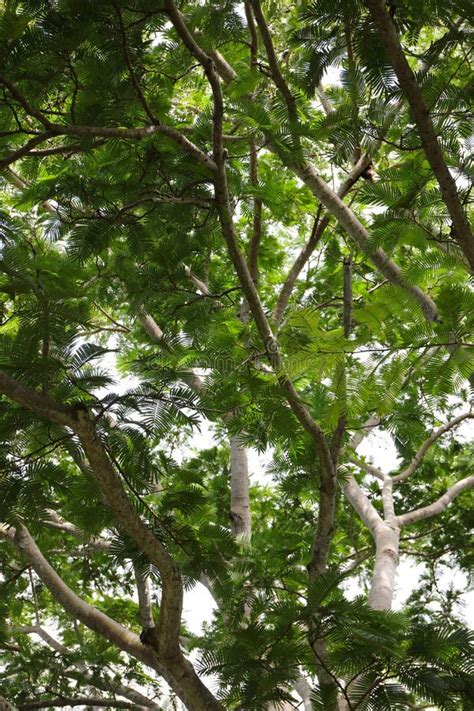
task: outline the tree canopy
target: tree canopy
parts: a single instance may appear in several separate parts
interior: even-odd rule
[[[474,701],[473,639],[461,609],[462,591],[439,583],[473,568],[467,542],[472,500],[474,322],[472,204],[472,5],[465,0],[299,0],[191,0],[3,0],[0,4],[0,646],[0,710],[85,706],[213,711],[290,710],[471,709]],[[191,633],[183,618],[183,596],[200,585],[208,589],[216,607],[201,634]],[[422,576],[401,610],[392,609],[400,557],[422,565]],[[380,432],[397,452],[375,465],[362,447]],[[249,464],[249,449],[266,455],[260,470]]]

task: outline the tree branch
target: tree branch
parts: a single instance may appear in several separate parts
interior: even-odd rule
[[[68,665],[67,669],[64,671],[64,675],[76,679],[74,672],[70,671],[70,666],[75,667],[83,680],[90,686],[122,696],[137,705],[145,708],[149,708],[155,711],[159,711],[158,705],[153,701],[149,699],[138,691],[114,680],[99,677],[97,674],[89,671],[85,663],[80,661],[73,661],[69,664],[69,657],[71,650],[59,642],[48,633],[43,627],[36,626],[24,626],[12,629],[14,634],[18,633],[31,635],[36,634],[49,646],[60,655],[66,658]]]
[[[118,4],[114,1],[114,5],[118,19],[121,41],[125,62],[127,66],[129,74],[137,96],[147,116],[154,125],[157,121],[156,118],[153,114],[146,100],[142,90],[140,84],[135,75],[132,64],[128,47],[126,32],[123,22],[122,12]]]
[[[46,129],[50,129],[51,124],[49,120],[42,112],[31,106],[31,105],[19,90],[8,78],[1,74],[0,75],[0,84],[3,84],[22,107],[26,113],[28,115],[37,119]]]
[[[16,402],[50,420],[69,427],[74,430],[80,439],[88,460],[95,475],[105,499],[121,525],[133,539],[137,545],[158,568],[162,576],[163,589],[162,606],[158,632],[162,654],[174,656],[177,652],[182,608],[182,582],[178,567],[163,546],[155,537],[137,514],[125,492],[120,478],[113,467],[102,443],[95,430],[92,420],[87,412],[79,409],[61,405],[27,388],[0,371],[0,391]]]
[[[338,221],[362,252],[370,259],[380,272],[392,283],[402,289],[414,298],[420,305],[427,321],[435,321],[439,319],[436,305],[430,297],[419,287],[410,283],[405,279],[399,266],[389,258],[381,248],[372,249],[369,233],[350,208],[343,203],[341,199],[324,181],[313,166],[298,158],[294,155],[280,149],[269,137],[268,147],[281,158],[282,162],[295,172],[298,176],[308,187],[314,195]]]
[[[393,482],[396,483],[403,481],[413,474],[424,458],[429,449],[442,435],[451,430],[464,420],[470,418],[474,418],[474,412],[471,410],[457,416],[433,432],[423,443],[416,453],[409,465],[399,474],[393,477]]]
[[[372,249],[370,245],[370,236],[367,230],[352,211],[342,201],[338,194],[333,191],[319,175],[315,168],[300,157],[297,152],[284,151],[273,141],[271,136],[267,135],[268,145],[271,150],[279,156],[283,163],[293,170],[327,209],[338,221],[357,245],[371,260],[383,275],[394,284],[407,292],[418,301],[427,320],[432,321],[438,320],[438,316],[436,306],[430,297],[423,292],[420,287],[410,284],[403,276],[401,270],[385,253],[381,248]],[[263,38],[272,75],[274,82],[286,103],[290,120],[296,122],[297,114],[294,97],[280,70],[269,30],[262,12],[259,0],[251,0],[252,7]]]
[[[350,454],[349,453],[348,457],[351,461],[363,470],[382,481],[385,481],[386,475],[382,470],[375,466],[360,459],[354,455]]]
[[[297,111],[295,99],[281,71],[274,47],[272,38],[266,21],[262,11],[261,5],[259,0],[250,0],[254,15],[260,31],[266,51],[268,61],[273,80],[286,103],[290,120],[296,123],[297,119]]]
[[[367,526],[375,539],[375,533],[378,526],[383,525],[383,520],[373,505],[367,497],[353,476],[349,475],[342,484],[343,491],[346,497],[352,506],[356,511],[362,520]]]
[[[179,643],[183,595],[182,577],[179,568],[171,556],[138,515],[126,494],[120,478],[110,460],[89,413],[80,409],[63,406],[27,388],[0,371],[0,392],[27,408],[53,421],[70,427],[78,436],[104,498],[123,529],[128,533],[137,546],[159,570],[162,582],[162,594],[158,626],[147,632],[146,639],[158,656],[153,656],[162,673],[181,699],[196,711],[211,709],[222,711],[222,706],[200,680],[191,664],[182,654]],[[123,641],[120,632],[124,629],[119,625],[111,628],[99,616],[92,619],[95,629],[118,645],[128,643],[133,647],[132,641]],[[46,572],[50,573],[48,580],[52,580],[64,594],[63,606],[68,610],[77,607],[77,600],[70,600],[73,594],[46,562]],[[27,532],[20,529],[18,545],[25,544],[25,552],[33,554],[37,548]],[[88,625],[87,611],[79,610],[83,616],[75,615]],[[125,630],[126,635],[132,634]]]
[[[122,709],[139,709],[144,708],[133,703],[122,701],[115,699],[108,699],[101,697],[66,697],[62,696],[59,698],[45,699],[41,700],[29,701],[19,704],[18,709],[21,711],[26,711],[32,709],[37,709],[54,707],[77,706],[91,706]]]
[[[474,487],[474,476],[469,476],[459,481],[451,487],[437,500],[431,504],[396,517],[396,523],[401,527],[409,525],[432,517],[444,511],[459,494],[466,490]]]
[[[322,205],[319,205],[313,224],[309,238],[296,258],[282,286],[277,302],[273,311],[272,318],[277,327],[280,325],[285,311],[299,275],[310,258],[320,239],[324,230],[329,223],[330,217],[326,215],[321,219]]]
[[[380,418],[376,415],[371,415],[368,419],[360,429],[352,437],[348,445],[350,449],[356,450],[360,445],[365,438],[370,434],[372,430],[380,425]]]
[[[119,648],[162,674],[163,670],[152,651],[144,646],[137,636],[109,617],[76,595],[59,576],[44,557],[25,526],[21,525],[16,529],[0,524],[0,536],[7,540],[16,547],[54,597],[71,616],[78,619],[91,629],[107,639]],[[170,677],[165,673],[165,678]]]
[[[187,28],[181,14],[170,0],[165,1],[166,10],[179,35],[188,49],[203,66],[213,92],[214,100],[213,140],[214,146],[214,158],[217,168],[214,179],[215,192],[222,232],[227,245],[229,254],[244,291],[271,364],[281,385],[287,394],[289,404],[299,421],[316,442],[321,456],[324,471],[333,478],[334,474],[329,448],[321,428],[313,419],[285,372],[283,361],[274,335],[270,327],[245,259],[239,249],[233,221],[228,189],[222,139],[223,98],[219,79],[208,56],[197,44]]]
[[[373,20],[378,28],[381,42],[397,76],[399,84],[407,99],[417,126],[419,135],[427,158],[439,184],[442,196],[450,214],[454,226],[453,235],[466,257],[472,270],[474,270],[474,238],[472,233],[458,193],[455,180],[451,174],[444,158],[424,96],[414,74],[409,65],[403,52],[394,23],[388,12],[385,0],[366,0],[366,4],[370,11]]]
[[[0,695],[0,711],[18,711],[17,707],[16,707],[12,704],[4,697]]]
[[[0,170],[2,170],[21,158],[30,153],[31,149],[40,144],[43,143],[56,134],[52,131],[46,131],[39,134],[30,139],[27,143],[4,158],[0,160]]]
[[[137,591],[141,625],[143,629],[149,629],[155,627],[153,616],[152,605],[152,601],[149,580],[143,573],[136,564],[133,565]]]
[[[0,162],[0,170],[19,158],[28,154],[31,148],[54,136],[65,135],[106,138],[141,139],[157,134],[161,134],[169,138],[179,145],[186,151],[192,154],[200,163],[213,172],[217,169],[212,159],[176,129],[161,123],[140,128],[104,127],[53,124],[39,111],[33,108],[17,88],[0,74],[0,83],[4,84],[15,97],[23,107],[27,114],[36,118],[48,129],[32,139],[24,146]]]

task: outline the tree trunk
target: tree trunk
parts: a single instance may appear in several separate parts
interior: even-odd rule
[[[251,519],[249,501],[249,484],[248,461],[247,451],[240,442],[238,436],[232,436],[230,439],[231,461],[231,504],[230,509],[231,529],[234,536],[244,536],[249,539],[251,535]]]
[[[368,602],[371,607],[376,610],[390,610],[392,605],[396,573],[399,561],[399,544],[400,530],[398,527],[384,523],[375,529],[376,556]]]

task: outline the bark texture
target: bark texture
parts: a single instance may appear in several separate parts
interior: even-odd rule
[[[376,610],[390,610],[392,605],[395,585],[396,574],[399,562],[399,546],[400,530],[396,525],[384,524],[376,527],[374,534],[376,549],[376,555],[368,601],[370,606]]]
[[[249,481],[248,460],[247,451],[241,444],[238,436],[231,436],[230,441],[231,463],[231,506],[230,510],[231,528],[233,534],[237,537],[242,536],[250,540],[251,532],[251,516],[249,498]]]

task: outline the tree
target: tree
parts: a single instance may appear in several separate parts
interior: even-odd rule
[[[433,610],[437,567],[447,560],[463,571],[470,565],[463,547],[467,528],[471,446],[455,435],[471,421],[474,301],[469,279],[474,263],[474,240],[469,226],[470,32],[468,2],[381,2],[199,2],[6,0],[1,15],[2,253],[0,263],[3,318],[0,342],[1,442],[2,681],[0,707],[32,708],[83,705],[158,709],[181,702],[190,710],[295,708],[348,709],[470,708],[473,699],[472,640],[451,598],[442,597],[440,614]],[[215,616],[202,635],[191,635],[181,620],[184,590],[205,584],[216,602]],[[401,553],[429,562],[424,580],[401,613],[391,611]],[[400,462],[393,472],[367,461],[357,449],[374,430],[391,434]],[[272,453],[267,480],[249,481],[248,447]],[[191,439],[206,420],[214,430],[212,445],[193,453]],[[350,600],[345,585],[350,578],[368,582],[368,594]],[[325,70],[337,67],[337,80],[323,88]]]

